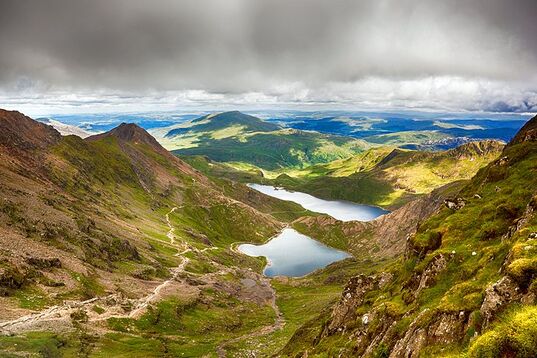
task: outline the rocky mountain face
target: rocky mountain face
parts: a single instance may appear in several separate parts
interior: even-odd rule
[[[89,141],[96,141],[101,139],[113,137],[117,139],[122,142],[127,142],[137,144],[144,144],[150,147],[154,150],[161,153],[168,153],[158,142],[155,138],[154,138],[142,128],[135,124],[131,123],[121,123],[119,126],[109,131],[104,133],[91,136],[86,139]]]
[[[321,353],[329,356],[400,357],[440,356],[499,357],[534,357],[537,353],[537,329],[534,325],[537,299],[537,189],[537,138],[534,134],[537,123],[535,116],[504,150],[500,158],[481,170],[471,181],[455,192],[440,211],[430,214],[407,240],[402,256],[375,274],[356,276],[347,283],[340,299],[332,308],[300,329],[280,354],[286,356],[314,356]]]
[[[418,228],[420,223],[443,207],[445,200],[459,191],[462,183],[456,182],[440,188],[427,195],[408,203],[397,209],[370,222],[360,222],[356,221],[342,222],[328,216],[303,217],[293,222],[294,226],[302,232],[308,233],[320,240],[332,246],[347,250],[360,259],[374,260],[394,259],[405,252],[405,241],[400,238],[407,238],[414,234]]]

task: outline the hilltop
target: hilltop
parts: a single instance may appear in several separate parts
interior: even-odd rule
[[[236,111],[227,112],[211,114],[192,120],[187,124],[175,129],[171,129],[166,135],[168,137],[173,137],[184,133],[207,132],[222,130],[231,127],[237,128],[238,126],[242,130],[250,132],[268,132],[282,129],[280,126],[264,121],[259,118]]]
[[[276,124],[264,121],[256,117],[235,111],[208,115],[169,127],[156,129],[152,132],[163,145],[174,153],[182,156],[203,155],[215,161],[222,162],[229,162],[239,166],[257,167],[266,170],[301,168],[318,163],[326,163],[336,159],[346,158],[361,151],[370,146],[363,141],[351,138],[313,132],[284,128]]]
[[[7,111],[0,108],[0,144],[7,150],[29,150],[46,147],[59,141],[62,136],[51,126],[37,122],[17,111]]]

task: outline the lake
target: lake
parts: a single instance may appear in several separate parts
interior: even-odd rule
[[[289,191],[271,186],[267,185],[253,184],[248,184],[249,187],[270,196],[283,200],[294,202],[311,211],[329,215],[341,221],[370,221],[389,212],[379,207],[367,205],[358,204],[346,201],[336,200],[326,200],[320,199],[306,193]]]
[[[283,276],[298,277],[303,276],[317,269],[322,268],[331,263],[351,256],[348,253],[331,248],[302,234],[290,228],[286,228],[278,235],[265,244],[261,245],[244,244],[238,245],[238,250],[243,253],[253,257],[263,256],[267,258],[268,263],[264,271],[265,275],[271,277],[280,275]]]

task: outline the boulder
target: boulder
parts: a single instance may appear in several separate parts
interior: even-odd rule
[[[444,201],[444,205],[448,208],[454,210],[459,210],[463,208],[466,204],[466,201],[462,198],[458,197],[460,198],[452,199],[445,199]]]
[[[480,311],[483,317],[483,328],[487,327],[489,323],[493,320],[497,313],[507,304],[516,300],[520,299],[522,295],[518,286],[510,277],[504,276],[485,290],[485,298],[481,306]]]

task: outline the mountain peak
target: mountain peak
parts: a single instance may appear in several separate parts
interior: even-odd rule
[[[150,135],[146,130],[136,124],[132,123],[121,123],[120,125],[107,132],[92,136],[91,136],[86,139],[91,140],[97,140],[109,137],[114,137],[121,141],[133,143],[138,144],[146,144],[159,151],[165,150],[158,142],[155,138]]]
[[[61,134],[51,126],[34,120],[17,111],[11,111],[0,109],[0,144],[10,148],[34,149],[43,148],[56,143],[61,139]]]
[[[532,117],[519,131],[511,141],[508,145],[512,145],[528,141],[537,141],[537,116]]]
[[[206,123],[209,121],[208,126],[207,124],[208,129],[221,129],[227,126],[238,125],[244,126],[247,130],[256,131],[272,131],[281,129],[281,127],[273,123],[267,122],[257,117],[234,110],[236,111],[232,111],[210,114],[193,121],[193,122]]]

